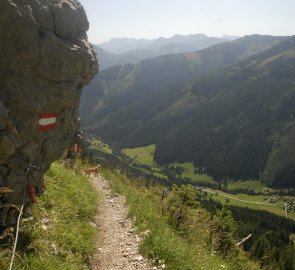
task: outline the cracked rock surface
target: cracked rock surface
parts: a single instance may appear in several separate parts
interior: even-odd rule
[[[11,192],[0,193],[0,227],[15,224],[18,212],[13,205],[21,206],[23,198],[25,181],[34,188],[36,194],[42,194],[43,188],[43,175],[53,161],[59,158],[68,147],[72,146],[79,128],[78,117],[78,108],[82,88],[89,83],[98,70],[98,66],[95,53],[92,47],[88,42],[86,32],[89,26],[85,11],[79,2],[75,0],[0,0],[0,7],[0,148],[0,187],[8,188]],[[42,113],[49,113],[54,115],[54,125],[44,131],[40,131],[40,118]],[[26,176],[26,170],[30,164],[34,164],[32,171]],[[30,197],[26,196],[25,204],[29,205]]]

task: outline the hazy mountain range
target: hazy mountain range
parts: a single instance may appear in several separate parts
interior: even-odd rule
[[[158,163],[164,164],[176,161],[193,161],[196,167],[200,168],[217,179],[228,177],[235,179],[263,178],[277,186],[295,186],[295,146],[295,38],[265,36],[253,35],[213,46],[198,52],[168,55],[145,60],[135,66],[131,64],[113,67],[101,72],[84,93],[81,104],[81,117],[83,126],[88,134],[96,135],[108,142],[123,147],[133,147],[156,143],[155,159]]]
[[[209,37],[203,34],[196,34],[194,35],[175,35],[170,38],[160,38],[151,40],[143,39],[119,38],[115,38],[107,42],[97,45],[95,45],[100,63],[101,70],[118,64],[122,64],[131,63],[135,64],[140,62],[141,60],[162,55],[197,51],[213,45],[225,42],[238,38],[239,37],[225,36],[221,38]]]

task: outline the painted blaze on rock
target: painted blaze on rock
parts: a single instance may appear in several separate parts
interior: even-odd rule
[[[16,0],[0,0],[0,7],[0,148],[0,188],[4,186],[0,194],[0,227],[14,224],[19,211],[9,205],[22,205],[26,171],[30,165],[31,169],[28,180],[38,193],[42,193],[43,188],[43,177],[52,162],[60,157],[66,148],[72,145],[75,137],[79,130],[78,115],[78,107],[82,88],[89,83],[98,70],[98,66],[95,53],[92,47],[88,42],[86,32],[89,26],[85,11],[79,2],[75,0],[34,0],[30,1]],[[30,197],[26,195],[26,203],[29,204]]]

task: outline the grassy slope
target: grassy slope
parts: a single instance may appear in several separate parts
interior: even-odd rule
[[[33,211],[33,218],[28,220],[22,220],[20,228],[21,228],[16,257],[13,269],[48,270],[79,270],[88,269],[87,262],[87,258],[94,250],[94,242],[96,233],[90,222],[95,214],[97,206],[98,196],[84,176],[80,175],[73,175],[72,171],[64,167],[58,163],[54,163],[51,167],[46,176],[46,191],[44,196],[37,200],[39,211],[35,205]],[[0,248],[0,269],[8,269],[8,264],[11,254],[9,249]]]
[[[122,194],[126,197],[126,201],[129,208],[129,214],[134,220],[139,232],[145,232],[146,235],[141,243],[141,251],[146,255],[156,261],[165,260],[167,270],[185,270],[208,269],[216,270],[221,269],[236,269],[236,267],[225,260],[216,255],[212,255],[209,250],[207,244],[202,237],[192,243],[188,242],[169,226],[165,217],[161,212],[161,201],[160,199],[161,193],[156,187],[148,189],[140,184],[135,184],[123,176],[107,170],[103,170],[103,175],[108,180],[113,191]],[[208,227],[208,224],[203,225]]]

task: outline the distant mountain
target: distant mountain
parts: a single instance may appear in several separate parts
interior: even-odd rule
[[[232,41],[241,37],[238,36],[224,35],[221,37],[228,40],[232,40]]]
[[[174,161],[194,161],[195,165],[218,179],[226,177],[237,178],[256,178],[262,176],[275,185],[280,185],[282,178],[294,184],[286,175],[286,168],[290,167],[295,168],[294,148],[290,147],[294,143],[295,133],[290,132],[293,128],[293,118],[295,105],[294,62],[294,38],[263,36],[255,35],[241,38],[232,42],[216,45],[202,51],[193,53],[169,55],[143,61],[137,65],[118,66],[102,71],[84,94],[81,105],[81,113],[82,125],[88,134],[98,135],[110,143],[122,146],[136,146],[156,143],[156,160],[162,164]],[[225,67],[230,67],[211,75],[209,74]],[[195,83],[187,83],[194,78]],[[248,59],[238,64],[242,59]]]
[[[101,48],[114,54],[124,54],[133,50],[136,49],[146,46],[152,42],[152,40],[143,39],[127,38],[113,38],[108,41],[97,45]]]
[[[182,46],[187,46],[188,51],[180,51],[182,52],[195,51],[203,49],[209,46],[224,42],[231,41],[240,37],[228,36],[225,35],[221,38],[213,37],[209,37],[205,34],[201,34],[179,35],[177,34],[169,38],[165,38],[161,37],[156,39],[147,40],[149,39],[122,38],[114,38],[109,41],[97,45],[101,48],[114,54],[124,54],[134,50],[150,50],[154,51],[155,55],[161,50],[163,51],[163,47],[172,45],[173,43],[176,48],[178,43]]]
[[[98,57],[101,61],[101,70],[115,65],[122,64],[131,63],[135,64],[140,62],[142,60],[167,54],[183,53],[197,51],[211,46],[217,44],[230,41],[235,37],[222,38],[208,37],[202,34],[197,34],[195,35],[175,35],[170,38],[160,38],[152,40],[140,39],[118,38],[112,39],[108,42],[98,45],[94,45],[97,51]]]
[[[229,41],[231,40],[224,38],[209,37],[203,34],[195,34],[193,35],[175,35],[170,38],[159,38],[153,41],[149,44],[141,48],[142,49],[154,51],[158,55],[162,54],[175,53],[180,53],[196,51],[204,49],[210,46]]]
[[[143,59],[148,58],[153,56],[148,54],[150,53],[148,52],[140,51],[136,51],[136,53],[132,52],[127,53],[119,55],[113,54],[103,49],[96,45],[94,45],[94,47],[97,53],[97,57],[100,65],[100,70],[103,70],[113,66],[130,63],[134,64],[138,63]]]

